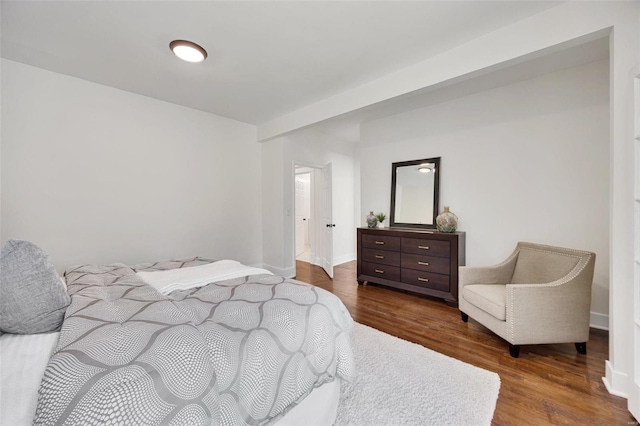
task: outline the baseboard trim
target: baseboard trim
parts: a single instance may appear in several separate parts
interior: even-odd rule
[[[262,264],[260,265],[251,265],[253,266],[266,269],[275,274],[287,278],[294,278],[296,274],[295,267],[281,268],[266,264]],[[334,258],[334,266],[356,260],[355,254],[350,254]],[[313,256],[309,262],[313,265],[322,266],[322,259],[317,256]]]
[[[266,269],[277,275],[287,278],[294,278],[295,276],[295,267],[283,268],[274,267],[274,266],[266,264],[262,264],[262,268]]]
[[[253,263],[255,264],[251,264],[247,265],[247,266],[255,268],[257,268],[268,269],[261,263]]]
[[[335,257],[333,260],[333,266],[337,266],[348,262],[356,260],[356,254],[349,254],[343,256]],[[308,263],[318,266],[322,266],[322,258],[318,256],[311,256]]]
[[[352,261],[356,260],[356,256],[354,252],[353,254],[350,254],[334,258],[334,266],[336,266]]]
[[[627,386],[628,384],[628,375],[623,373],[618,372],[614,370],[610,362],[607,360],[605,363],[605,369],[606,367],[605,375],[602,379],[605,386],[607,390],[610,394],[624,398],[628,398]]]
[[[594,312],[590,312],[590,327],[593,328],[602,330],[609,331],[609,316],[607,315]]]

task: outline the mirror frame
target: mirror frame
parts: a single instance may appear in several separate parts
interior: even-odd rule
[[[437,228],[436,219],[439,209],[439,187],[440,161],[441,157],[392,163],[391,196],[390,222],[389,227],[414,228],[420,228],[433,229]],[[423,163],[434,163],[434,189],[433,212],[433,224],[404,223],[395,221],[396,184],[396,175],[398,167],[412,166],[421,164]]]

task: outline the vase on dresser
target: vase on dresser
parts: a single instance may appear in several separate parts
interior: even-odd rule
[[[368,228],[375,228],[377,223],[377,219],[376,216],[373,211],[370,211],[369,215],[366,216],[366,220]]]
[[[439,214],[436,218],[436,223],[438,231],[447,233],[451,233],[456,231],[458,223],[458,217],[451,211],[449,206],[445,206],[443,212]]]

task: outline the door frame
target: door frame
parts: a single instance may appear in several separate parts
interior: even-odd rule
[[[636,217],[634,235],[634,263],[633,296],[631,326],[632,346],[631,368],[629,376],[629,384],[628,399],[627,403],[628,409],[636,419],[640,419],[640,301],[640,223]],[[639,167],[637,161],[640,157],[640,115],[640,72],[640,67],[635,67],[634,72],[635,76],[633,80],[634,116],[634,153],[636,161],[634,164],[635,168]],[[635,169],[634,171],[634,207],[636,216],[640,209],[640,170]]]

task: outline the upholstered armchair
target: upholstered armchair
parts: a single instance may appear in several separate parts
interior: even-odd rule
[[[586,354],[586,344],[589,338],[590,306],[595,257],[595,253],[523,242],[519,242],[514,251],[503,263],[488,267],[459,267],[459,306],[463,321],[467,322],[469,316],[486,327],[509,343],[511,356],[518,358],[520,345],[560,343],[573,342],[579,353]]]

